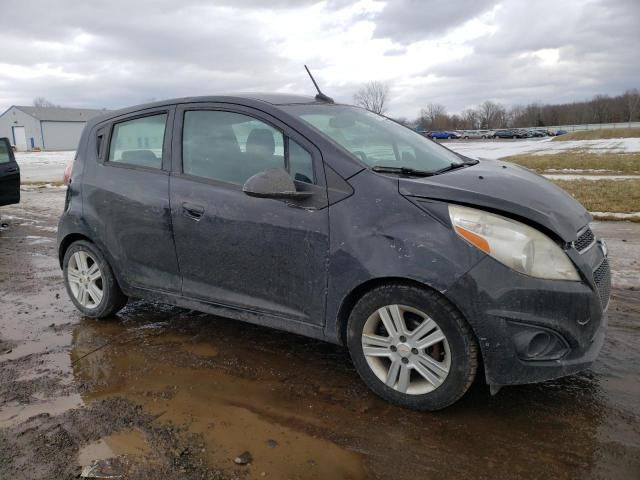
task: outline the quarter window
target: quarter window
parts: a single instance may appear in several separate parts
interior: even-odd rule
[[[119,163],[137,166],[160,169],[162,168],[162,160],[164,137],[166,125],[167,114],[159,114],[118,123],[114,125],[109,152],[109,162]]]
[[[183,130],[182,151],[183,171],[187,174],[242,185],[249,178],[255,174],[270,168],[285,168],[290,164],[289,172],[295,180],[313,183],[312,156],[292,140],[284,136],[282,132],[266,123],[246,115],[231,112],[198,110],[185,112]],[[285,146],[288,142],[289,151],[289,162],[284,161],[287,153]]]

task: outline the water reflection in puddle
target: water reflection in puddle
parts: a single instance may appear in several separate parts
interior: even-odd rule
[[[574,478],[580,472],[586,479],[600,471],[616,471],[624,476],[639,464],[628,456],[629,451],[639,453],[637,425],[628,427],[621,439],[610,427],[637,413],[629,403],[611,405],[607,389],[624,388],[607,383],[618,375],[588,373],[545,384],[503,389],[497,397],[490,397],[484,388],[476,387],[460,403],[442,412],[426,414],[398,409],[376,398],[361,384],[343,349],[297,336],[219,318],[169,308],[153,313],[153,304],[130,308],[121,319],[107,322],[84,321],[74,329],[72,359],[76,380],[84,386],[83,397],[86,402],[118,394],[144,406],[145,411],[202,435],[209,464],[216,467],[233,466],[233,459],[245,450],[251,453],[250,475],[257,477],[264,473],[277,478],[364,478],[373,472],[382,477],[411,478],[418,474],[462,478],[478,478],[490,470],[497,479],[553,472],[556,478]]]

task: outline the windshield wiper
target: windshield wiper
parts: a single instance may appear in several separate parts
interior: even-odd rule
[[[470,161],[466,161],[459,163],[452,163],[449,165],[441,169],[432,172],[433,175],[437,175],[453,170],[464,167],[478,164],[480,162],[477,160],[468,160]]]
[[[420,170],[407,167],[377,166],[372,167],[373,171],[381,173],[390,173],[401,174],[425,177],[437,175],[450,171],[479,163],[478,160],[472,160],[459,163],[452,163],[445,167],[438,170],[430,171]]]
[[[376,166],[372,167],[373,171],[381,173],[390,173],[410,175],[417,176],[423,176],[423,177],[435,175],[437,172],[419,170],[408,167],[402,167],[380,166]]]

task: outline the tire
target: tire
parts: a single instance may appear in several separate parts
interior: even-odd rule
[[[484,135],[483,134],[481,138],[483,139],[485,139],[488,138]]]
[[[78,310],[85,316],[92,318],[104,318],[112,316],[123,308],[128,300],[121,290],[110,266],[102,254],[96,246],[88,241],[81,240],[72,243],[65,253],[63,261],[63,278],[68,295]],[[100,276],[96,278],[96,271]]]
[[[453,404],[465,394],[474,381],[478,367],[478,345],[470,328],[458,310],[444,297],[437,292],[400,284],[392,284],[375,288],[367,293],[357,302],[350,315],[347,327],[347,345],[354,365],[365,384],[377,395],[390,402],[406,408],[423,411],[435,411]],[[390,320],[393,324],[398,315],[404,319],[406,336],[389,334],[386,326]],[[386,323],[381,314],[383,310],[387,312]],[[429,341],[437,343],[421,344]]]
[[[511,138],[516,139],[519,137],[515,135]]]

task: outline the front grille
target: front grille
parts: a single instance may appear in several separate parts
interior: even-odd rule
[[[574,246],[578,252],[583,252],[595,242],[595,237],[591,229],[592,228],[587,228],[579,237],[574,243]]]
[[[611,285],[610,266],[609,268],[608,260],[605,258],[597,269],[593,272],[594,282],[595,282],[603,309],[607,307],[609,301]]]

